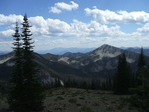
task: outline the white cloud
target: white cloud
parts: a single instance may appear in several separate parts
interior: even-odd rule
[[[35,16],[37,17],[33,17],[29,18],[30,24],[34,26],[32,28],[32,33],[35,35],[47,35],[47,37],[77,37],[94,36],[98,37],[103,36],[125,36],[126,34],[124,32],[120,31],[120,26],[116,25],[109,27],[106,25],[101,24],[95,21],[91,21],[90,23],[84,23],[80,21],[76,20],[73,20],[73,23],[69,24],[63,21],[61,21],[58,19],[53,19],[47,18],[49,19],[44,19],[44,18],[40,16]]]
[[[47,45],[49,49],[51,49],[57,47],[63,47],[67,48],[72,47],[80,47],[84,48],[91,47],[99,47],[104,44],[107,44],[112,45],[118,47],[124,46],[131,47],[137,47],[135,46],[141,47],[142,45],[144,46],[148,46],[148,44],[149,38],[142,38],[126,37],[122,37],[114,38],[110,37],[106,36],[108,37],[99,37],[95,38],[91,37],[83,37],[81,38],[79,37],[75,39],[64,39],[66,38],[58,39],[53,39],[55,40],[50,39],[42,41],[37,42],[35,43],[36,48],[34,49],[47,49]]]
[[[72,1],[69,2],[72,4],[67,4],[63,2],[55,3],[54,7],[50,7],[49,9],[51,10],[48,12],[57,13],[58,13],[58,14],[62,12],[61,10],[65,10],[70,11],[74,9],[76,9],[80,6],[78,4]]]
[[[80,6],[78,4],[72,1],[69,2],[72,4],[67,4],[63,2],[59,3],[56,3],[55,6],[61,9],[67,10],[71,11],[72,9],[76,9]]]
[[[11,15],[6,16],[2,14],[0,14],[0,25],[12,24],[16,22],[22,22],[23,20],[23,16],[21,15],[9,14]]]
[[[141,29],[141,27],[135,30],[137,31],[130,34],[125,33],[121,31],[121,27],[119,25],[113,24],[109,26],[105,24],[100,23],[97,21],[93,20],[88,23],[85,23],[77,20],[73,20],[73,22],[69,24],[66,22],[62,21],[58,19],[53,19],[49,18],[45,19],[41,16],[35,16],[37,17],[32,17],[28,18],[30,25],[32,25],[31,30],[32,31],[34,40],[36,40],[35,45],[35,49],[49,49],[56,47],[87,47],[85,46],[93,47],[97,47],[103,44],[108,44],[118,46],[133,46],[131,45],[137,46],[141,46],[142,42],[144,46],[148,46],[149,34],[148,36],[149,28],[149,23],[146,23]],[[1,25],[11,24],[14,23],[13,27],[9,27],[4,31],[0,31],[0,40],[1,42],[5,42],[7,44],[9,43],[8,47],[11,49],[11,45],[10,42],[12,42],[12,36],[14,33],[14,27],[16,20],[12,19],[14,18],[12,17],[19,18],[18,20],[22,22],[19,15],[7,16],[2,15],[4,16],[2,17],[7,19],[6,20],[2,19],[1,20]],[[0,46],[4,46],[5,44],[0,42]],[[21,18],[23,19],[22,15]],[[125,12],[120,12],[123,13]],[[21,28],[20,31],[21,33]],[[47,47],[48,44],[48,48]]]
[[[95,21],[91,21],[90,23],[85,23],[77,20],[73,20],[73,22],[69,24],[65,22],[58,19],[49,19],[51,18],[45,19],[41,16],[35,16],[37,17],[32,17],[28,18],[29,20],[30,25],[32,25],[31,30],[33,34],[33,35],[37,36],[41,38],[42,36],[47,37],[82,37],[89,36],[87,37],[94,36],[98,37],[103,36],[125,36],[126,34],[124,32],[120,31],[120,26],[116,25],[109,27],[107,25],[101,24]],[[14,21],[12,16],[8,16],[7,19],[10,22],[0,22],[3,24],[10,23],[14,23],[17,21]],[[0,32],[5,36],[6,36],[6,34],[12,35],[12,28],[14,31],[14,24],[13,27],[9,27],[11,28],[9,32],[9,33]],[[15,15],[16,18],[19,18],[20,16],[18,17]],[[4,17],[5,19],[5,16]]]
[[[120,26],[116,25],[111,27],[109,27],[106,25],[101,24],[95,21],[91,21],[91,22],[87,24],[88,23],[79,22],[81,21],[74,20],[74,23],[72,23],[73,28],[74,28],[79,36],[98,36],[96,37],[105,36],[122,36],[126,35],[126,34],[120,31]]]
[[[147,13],[143,11],[130,12],[122,11],[118,11],[116,12],[108,10],[101,10],[96,8],[92,9],[87,8],[85,9],[84,10],[87,15],[92,15],[95,20],[101,23],[109,24],[122,23],[130,23],[143,24],[149,22],[149,13]]]
[[[148,23],[146,24],[141,28],[139,28],[136,30],[140,33],[146,33],[144,34],[149,33],[149,23]]]
[[[58,14],[62,12],[61,10],[56,7],[51,7],[49,12],[57,13]]]
[[[35,16],[37,17],[33,17],[29,18],[30,24],[31,24],[33,25],[31,29],[33,34],[38,35],[47,35],[49,37],[54,36],[52,37],[59,36],[63,36],[67,35],[64,33],[68,33],[68,36],[69,34],[68,32],[70,31],[70,25],[63,21],[61,21],[58,19],[53,19],[47,18],[49,19],[44,19],[44,18],[40,16]]]
[[[147,23],[141,28],[137,28],[136,32],[133,32],[131,35],[134,37],[144,38],[145,37],[149,38],[149,23]]]
[[[0,39],[7,40],[9,40],[11,38],[8,38],[13,36],[11,35],[13,35],[15,31],[11,29],[9,29],[5,31],[0,31]],[[13,39],[11,39],[11,40],[12,40]]]

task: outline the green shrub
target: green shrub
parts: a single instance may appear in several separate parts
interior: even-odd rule
[[[62,100],[64,100],[64,98],[60,96],[58,96],[57,99]]]
[[[89,107],[84,106],[80,108],[82,109],[81,110],[84,112],[93,112],[91,108]]]
[[[77,101],[77,99],[69,99],[68,102],[72,103],[76,103]]]
[[[94,106],[100,106],[99,103],[100,102],[95,102],[91,105]]]
[[[80,97],[79,99],[84,100],[84,97]]]

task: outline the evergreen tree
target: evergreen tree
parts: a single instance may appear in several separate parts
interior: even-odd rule
[[[100,85],[101,82],[99,78],[93,78],[91,82],[91,89],[96,90],[102,89],[101,88],[101,83]]]
[[[141,85],[142,81],[140,80],[139,79],[141,73],[139,73],[143,70],[141,69],[146,69],[147,63],[146,62],[144,52],[142,47],[140,53],[138,60],[137,66],[136,79],[136,86],[137,86]]]
[[[72,82],[70,78],[70,76],[65,83],[65,87],[69,87],[67,88],[72,87]]]
[[[147,63],[146,62],[144,52],[142,47],[140,53],[138,60],[137,66],[138,68],[138,72],[141,68],[142,70],[142,67],[145,67]]]
[[[14,40],[15,42],[13,43],[14,47],[13,46],[14,52],[14,59],[13,59],[15,63],[14,69],[13,70],[13,74],[11,79],[10,82],[12,85],[12,89],[10,90],[9,99],[8,97],[8,102],[10,106],[10,107],[13,111],[15,109],[16,111],[21,109],[22,101],[23,101],[22,99],[23,93],[24,95],[23,90],[23,81],[22,66],[22,58],[23,60],[22,53],[22,47],[21,40],[20,36],[19,31],[18,23],[16,23],[16,28],[14,36],[13,34]]]
[[[129,90],[130,86],[131,76],[130,67],[128,65],[128,63],[127,63],[125,54],[121,55],[123,56],[119,56],[119,60],[117,70],[117,72],[114,77],[114,94],[129,94]]]
[[[44,98],[42,85],[37,76],[38,71],[36,65],[35,61],[34,63],[33,48],[35,46],[31,45],[35,42],[32,42],[32,38],[29,36],[33,35],[31,34],[29,28],[31,27],[28,22],[27,15],[25,15],[23,20],[25,21],[22,24],[23,28],[22,29],[22,40],[23,40],[21,53],[22,55],[21,63],[19,64],[21,69],[17,69],[17,68],[13,71],[15,71],[11,81],[13,85],[12,92],[11,96],[9,100],[10,108],[16,112],[27,112],[38,111],[42,111],[43,109],[43,102]],[[16,52],[19,52],[18,49],[15,48]],[[22,95],[18,95],[21,94],[16,91],[20,91]],[[20,76],[21,76],[22,79],[19,81]],[[14,34],[17,34],[17,26],[16,29],[16,33]],[[22,85],[17,85],[19,84],[18,82],[22,83],[20,84]],[[16,56],[16,59],[20,57]],[[17,42],[18,41],[14,42],[17,43]],[[18,62],[16,61],[15,61],[16,63]],[[17,71],[21,70],[20,71],[20,72]],[[18,86],[18,88],[14,88],[17,87]],[[18,74],[22,74],[20,75]],[[17,64],[16,65],[17,67]]]
[[[137,67],[138,65],[137,75],[136,79],[137,85],[135,88],[131,88],[130,90],[133,94],[134,93],[129,99],[131,106],[138,108],[139,111],[144,112],[148,112],[149,110],[149,74],[146,67],[147,63],[146,65],[145,57],[143,52],[143,48],[141,48],[141,50],[140,55],[138,59],[138,62]]]

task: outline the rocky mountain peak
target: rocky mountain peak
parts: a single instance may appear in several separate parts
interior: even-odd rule
[[[112,46],[107,44],[103,44],[103,45],[96,49],[99,49],[105,51],[103,52],[110,51],[112,52],[114,50],[115,51],[116,50],[120,50],[121,52],[122,49]]]
[[[105,44],[101,46],[90,53],[90,55],[100,56],[99,57],[100,61],[103,57],[108,57],[112,58],[117,56],[121,54],[123,50],[112,46],[110,45]]]

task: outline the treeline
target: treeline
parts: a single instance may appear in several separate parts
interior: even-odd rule
[[[58,88],[59,87],[74,88],[89,89],[94,89],[98,90],[101,89],[101,85],[100,82],[101,82],[99,78],[97,79],[92,79],[92,81],[91,82],[86,80],[76,80],[75,78],[71,79],[73,78],[65,78],[63,81],[58,78],[56,78],[55,81],[49,83],[44,85],[45,89]]]
[[[102,90],[113,91],[114,95],[115,94],[123,95],[132,94],[132,91],[130,91],[130,88],[134,88],[138,86],[138,77],[140,73],[140,69],[143,68],[147,70],[147,65],[143,51],[143,48],[141,48],[141,51],[138,60],[137,67],[137,71],[136,73],[132,72],[131,68],[129,64],[126,60],[126,55],[124,54],[120,55],[119,58],[117,66],[117,71],[114,75],[114,77],[106,77],[106,79],[105,80],[98,78],[95,77],[90,80],[78,80],[74,78],[64,78],[62,82],[58,77],[54,82],[52,82],[49,84],[45,85],[46,90],[47,89],[61,87],[63,85],[63,87],[70,88],[68,87],[75,88],[89,89],[96,90]],[[63,81],[63,84],[60,84],[62,83]]]
[[[132,91],[130,91],[131,88],[135,88],[142,85],[142,81],[139,79],[143,76],[147,81],[148,79],[149,74],[148,69],[148,67],[145,57],[143,50],[143,49],[142,47],[140,53],[137,63],[137,70],[134,74],[132,71],[128,63],[127,63],[125,54],[123,54],[120,56],[119,57],[118,65],[117,67],[117,71],[115,75],[114,74],[113,86],[113,90],[114,94],[119,94],[123,95],[128,94],[132,94]]]
[[[99,78],[92,78],[92,80],[91,81],[87,80],[82,80],[84,79],[80,80],[76,80],[75,78],[65,78],[63,81],[58,78],[55,78],[55,81],[51,82],[47,84],[44,84],[45,89],[58,88],[58,87],[73,88],[79,88],[89,90],[87,89],[98,90],[105,90],[112,91],[113,87],[113,81],[112,77],[107,77],[105,81],[101,81],[101,79]]]
[[[89,82],[90,81],[80,81],[73,79],[68,78],[68,79],[63,81],[64,83],[64,87],[81,88],[88,90],[88,89],[99,90],[104,90],[113,91],[114,94],[119,95],[130,95],[130,96],[127,100],[131,107],[134,107],[138,109],[138,111],[143,112],[149,112],[149,75],[148,66],[144,55],[143,48],[141,48],[141,51],[137,62],[138,62],[136,66],[137,66],[137,71],[134,73],[133,73],[129,64],[127,63],[125,54],[120,55],[117,67],[117,71],[114,77],[107,77],[104,82],[103,80],[101,83],[101,80],[97,78],[91,78],[93,79]],[[61,85],[60,81],[58,78],[56,82],[55,80],[55,87],[60,87]]]

